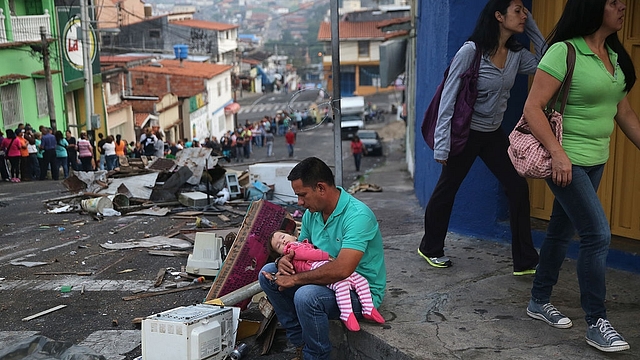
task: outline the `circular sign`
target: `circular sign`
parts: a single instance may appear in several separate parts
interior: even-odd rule
[[[91,24],[87,24],[88,30],[88,40],[86,46],[84,41],[82,41],[82,32],[81,19],[76,16],[74,16],[67,22],[64,28],[63,35],[64,42],[63,51],[67,60],[71,66],[77,70],[82,71],[84,68],[84,54],[85,48],[88,48],[90,55],[91,62],[92,64],[97,52],[95,34]]]

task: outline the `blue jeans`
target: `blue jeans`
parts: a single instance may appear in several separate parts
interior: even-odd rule
[[[64,178],[66,179],[69,175],[68,158],[66,157],[57,157],[56,160],[56,175],[57,173],[58,175],[60,166],[62,166],[63,170]]]
[[[572,183],[563,188],[556,185],[549,179],[547,183],[555,196],[551,217],[548,225],[546,237],[541,247],[539,263],[531,292],[533,300],[538,303],[548,303],[550,298],[553,286],[557,283],[560,268],[564,261],[569,243],[577,230],[580,240],[577,264],[577,273],[580,291],[581,305],[585,313],[585,320],[590,325],[595,324],[600,317],[606,319],[605,297],[606,291],[605,276],[606,262],[611,236],[610,228],[602,206],[596,194],[603,173],[604,165],[584,167],[574,165],[572,172]]]
[[[266,294],[275,311],[279,321],[286,331],[289,340],[295,347],[305,345],[303,351],[305,360],[329,360],[332,347],[329,337],[329,319],[339,319],[340,312],[337,305],[334,291],[325,286],[317,285],[307,285],[286,289],[280,292],[277,286],[260,273],[259,280],[262,289]],[[361,306],[354,291],[351,291],[351,299],[354,312],[357,318],[362,319]],[[268,263],[261,270],[274,274],[277,270],[275,263]]]
[[[360,171],[361,161],[362,157],[362,153],[354,153],[353,155],[355,163],[356,171]]]
[[[118,159],[117,155],[106,155],[105,158],[106,165],[106,169],[109,171],[113,170],[116,168]]]
[[[37,153],[30,153],[29,156],[29,175],[30,173],[32,180],[36,180],[40,178],[40,166],[39,161],[37,155]]]

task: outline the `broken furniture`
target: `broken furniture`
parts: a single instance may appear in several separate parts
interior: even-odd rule
[[[295,231],[295,223],[285,208],[264,200],[260,200],[252,203],[248,210],[237,236],[205,300],[218,298],[253,282],[257,280],[261,268],[267,263],[269,256],[267,244],[272,233],[277,230],[286,230],[291,232]],[[248,305],[249,300],[244,300],[237,305],[243,309]]]
[[[193,251],[188,257],[186,268],[186,273],[202,276],[217,276],[222,264],[222,258],[223,238],[218,236],[212,232],[198,232],[195,237],[195,241]]]

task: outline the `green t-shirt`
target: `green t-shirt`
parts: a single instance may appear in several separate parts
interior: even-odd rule
[[[600,58],[591,51],[583,37],[570,39],[576,50],[576,62],[563,119],[563,148],[574,165],[585,166],[591,166],[603,164],[608,160],[610,137],[614,127],[614,117],[617,112],[617,105],[626,95],[625,88],[625,76],[617,62],[618,56],[614,51],[607,47],[611,63],[615,65],[614,75],[609,73]],[[538,67],[560,81],[564,78],[566,71],[567,46],[562,42],[552,45],[544,55]],[[559,110],[560,104],[555,107]]]
[[[62,158],[64,157],[68,157],[67,151],[66,147],[69,145],[66,139],[61,139],[63,140],[58,141],[56,145],[55,152],[56,150],[56,157]]]
[[[325,223],[320,212],[313,213],[306,211],[302,219],[301,232],[299,236],[300,241],[307,239],[320,249],[328,252],[331,256],[336,257],[342,248],[358,250],[364,253],[355,271],[368,280],[373,300],[374,306],[379,307],[384,296],[386,285],[386,271],[382,238],[376,218],[369,207],[339,187],[341,194],[336,208]]]

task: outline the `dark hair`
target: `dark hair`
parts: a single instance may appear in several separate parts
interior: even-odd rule
[[[291,232],[281,229],[277,229],[271,233],[268,239],[267,246],[267,248],[269,253],[269,257],[273,259],[277,258],[281,256],[273,247],[272,242],[274,235],[278,232],[279,232],[290,235],[296,237],[294,236],[296,235]]]
[[[57,141],[57,142],[61,141],[64,137],[63,133],[59,130],[57,130],[54,135],[55,135],[55,137]]]
[[[276,258],[280,256],[280,254],[276,252],[274,248],[273,247],[272,242],[274,235],[278,232],[286,232],[284,231],[279,229],[274,231],[273,231],[268,238],[267,246],[268,254],[269,252],[269,257],[274,258]]]
[[[304,186],[315,188],[318,182],[324,182],[331,186],[335,186],[334,176],[330,168],[321,160],[315,157],[310,157],[303,160],[294,167],[290,172],[287,178],[290,181],[301,180]]]
[[[507,11],[513,0],[490,0],[485,6],[481,12],[472,34],[467,41],[473,41],[485,54],[492,55],[497,51],[499,44],[500,30],[499,23],[495,16],[495,12],[498,11],[505,16]],[[506,42],[505,46],[510,50],[516,52],[522,50],[523,47],[512,35]]]
[[[549,45],[577,37],[583,37],[594,33],[601,27],[604,16],[604,8],[608,0],[568,0],[561,16],[556,25],[547,38]],[[616,32],[614,32],[606,38],[605,42],[612,50],[618,54],[618,63],[625,76],[625,92],[629,92],[635,83],[636,77],[634,66],[631,58],[621,43]]]
[[[6,129],[6,138],[10,139],[14,139],[16,137],[15,132],[11,129]]]
[[[121,139],[122,139],[121,134],[117,134],[116,137],[116,139],[119,143]]]

